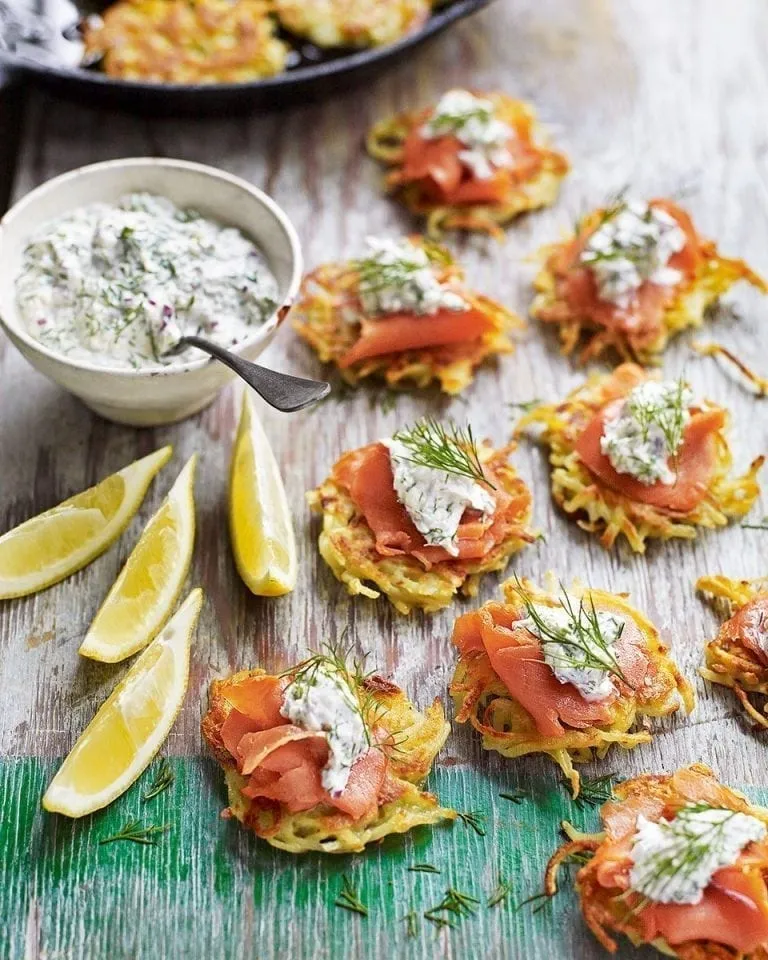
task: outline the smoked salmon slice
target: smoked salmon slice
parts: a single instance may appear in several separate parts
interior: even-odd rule
[[[459,527],[457,538],[458,556],[455,557],[442,547],[428,545],[413,523],[406,509],[399,501],[395,489],[389,451],[383,443],[374,443],[344,456],[334,468],[334,478],[347,488],[350,495],[376,537],[376,550],[383,556],[407,554],[415,556],[427,567],[446,560],[483,558],[506,533],[504,517],[514,500],[495,483],[496,512],[482,524],[476,519],[477,511],[467,511]]]
[[[695,940],[712,940],[748,954],[768,941],[768,899],[765,882],[759,872],[744,873],[739,867],[729,867],[716,871],[699,904],[652,903],[639,913],[644,937],[649,941],[661,936],[672,946]]]
[[[340,357],[338,364],[343,370],[364,359],[418,349],[442,346],[475,340],[493,329],[494,325],[491,319],[479,310],[471,308],[467,310],[439,310],[433,314],[421,316],[414,314],[395,314],[377,319],[366,319],[362,322],[360,336],[350,349]]]
[[[484,649],[494,670],[515,700],[523,706],[533,718],[538,731],[542,736],[554,738],[563,736],[566,726],[578,729],[610,721],[610,705],[619,693],[600,701],[587,701],[573,684],[560,682],[543,657],[540,641],[526,629],[515,628],[515,618],[508,608],[498,603],[458,618],[452,638],[463,654]],[[614,648],[617,661],[628,684],[635,689],[643,682],[649,668],[649,662],[640,645],[642,637],[638,628],[631,619],[625,618],[625,626]]]
[[[272,729],[246,733],[239,742],[235,756],[239,761],[239,768],[243,774],[248,775],[265,763],[269,756],[280,748],[293,742],[311,739],[326,743],[326,734],[316,731],[309,731],[291,724],[286,724]]]
[[[717,456],[715,436],[725,423],[725,413],[721,410],[694,412],[684,432],[683,441],[674,463],[676,478],[675,484],[656,483],[648,486],[630,475],[618,473],[600,447],[605,420],[615,413],[620,402],[616,401],[602,409],[583,430],[575,445],[576,453],[591,473],[610,489],[640,503],[681,514],[690,513],[705,497]]]
[[[760,595],[741,608],[728,620],[720,628],[718,639],[728,641],[740,643],[756,656],[760,663],[768,666],[768,654],[758,640],[759,633],[768,634],[768,595]]]
[[[269,675],[256,675],[227,684],[223,691],[226,700],[237,710],[260,725],[253,729],[267,729],[286,722],[280,713],[284,688],[287,683],[285,679]]]

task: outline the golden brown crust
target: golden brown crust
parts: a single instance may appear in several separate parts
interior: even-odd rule
[[[607,488],[584,465],[575,450],[577,440],[589,421],[610,400],[627,393],[648,375],[635,364],[623,364],[609,374],[594,373],[559,405],[541,405],[520,419],[516,429],[516,436],[531,425],[542,424],[541,441],[550,448],[552,498],[566,513],[574,516],[578,525],[588,532],[599,534],[600,543],[607,549],[611,548],[619,536],[623,535],[635,552],[644,553],[647,539],[696,538],[698,528],[717,528],[749,512],[760,492],[757,477],[765,458],[761,456],[755,459],[743,476],[731,477],[732,456],[724,428],[715,433],[716,459],[705,497],[691,512],[683,514],[635,501],[620,493]],[[707,403],[706,410],[717,410],[716,405]]]
[[[548,148],[546,135],[538,123],[533,106],[500,92],[484,92],[479,95],[495,103],[497,117],[507,123],[524,139],[535,145],[541,155],[541,167],[534,176],[517,184],[504,201],[496,204],[481,203],[470,205],[437,204],[424,200],[418,184],[396,185],[392,174],[386,180],[387,188],[412,214],[427,217],[427,234],[437,238],[447,229],[485,232],[503,238],[502,227],[524,212],[551,205],[555,202],[562,180],[570,169],[565,155]],[[403,160],[403,145],[410,132],[424,122],[430,111],[419,110],[402,113],[374,124],[367,138],[367,150],[372,157],[396,172]]]
[[[126,80],[155,81],[170,83],[241,82],[271,76],[285,69],[289,47],[275,35],[275,22],[270,15],[271,5],[263,0],[195,0],[194,4],[186,0],[119,0],[107,8],[102,17],[87,21],[84,35],[85,49],[87,58],[102,58],[102,68],[108,75]]]
[[[727,629],[727,621],[748,604],[762,597],[768,598],[768,578],[738,581],[722,576],[707,576],[699,579],[696,584],[696,589],[712,601],[716,609],[725,616],[726,621],[713,639],[708,642],[705,649],[705,666],[699,671],[706,680],[732,688],[747,715],[763,731],[768,729],[768,702],[764,702],[762,710],[758,710],[749,699],[750,693],[768,698],[768,664],[759,658],[755,651],[743,643],[737,632]]]
[[[416,607],[430,613],[449,605],[458,591],[469,597],[476,595],[481,575],[505,568],[510,556],[535,539],[535,535],[528,527],[531,515],[530,493],[507,458],[514,446],[495,449],[488,444],[480,444],[480,460],[489,467],[510,496],[527,502],[513,530],[481,560],[471,561],[452,560],[436,563],[428,571],[416,558],[409,556],[383,557],[377,552],[373,533],[347,491],[331,476],[307,496],[311,509],[322,516],[322,528],[319,538],[319,551],[334,574],[353,596],[360,595],[375,599],[384,593],[400,613],[409,614]]]
[[[250,800],[240,792],[249,779],[239,774],[233,759],[221,740],[221,728],[233,706],[227,698],[228,689],[255,676],[265,676],[265,670],[242,670],[226,680],[212,682],[208,710],[202,721],[202,734],[225,772],[230,801],[225,816],[233,816],[275,847],[296,853],[313,850],[331,853],[359,852],[369,843],[393,833],[403,833],[417,826],[455,819],[455,811],[441,807],[434,795],[419,790],[450,731],[440,700],[436,699],[424,713],[420,713],[397,686],[376,675],[368,677],[359,686],[359,696],[375,718],[376,727],[385,734],[385,750],[389,759],[386,777],[379,794],[379,807],[356,821],[331,806],[322,805],[292,815],[280,803],[262,798]]]
[[[593,601],[597,609],[613,610],[634,622],[640,632],[652,667],[651,681],[635,692],[622,685],[621,695],[610,705],[610,723],[577,730],[569,727],[561,737],[546,737],[540,734],[530,713],[513,698],[494,670],[486,653],[481,651],[461,655],[450,688],[456,711],[456,723],[469,722],[483,737],[483,747],[511,758],[534,753],[545,753],[556,762],[572,785],[574,796],[579,794],[580,777],[573,765],[604,757],[613,743],[629,749],[653,739],[647,729],[631,732],[638,718],[667,716],[683,707],[688,714],[694,707],[694,692],[680,672],[652,623],[626,600],[626,596],[585,588],[576,582],[568,592]],[[503,586],[505,602],[517,615],[522,615],[523,603],[519,592],[520,586],[534,602],[557,603],[557,586],[552,576],[548,575],[545,590],[527,580],[507,581]]]
[[[468,342],[406,351],[364,359],[339,371],[344,380],[354,386],[367,377],[382,379],[393,388],[409,385],[422,389],[436,380],[444,392],[456,395],[471,383],[475,369],[489,357],[511,353],[515,350],[508,334],[524,327],[524,321],[495,300],[458,287],[471,307],[483,313],[491,323],[491,329],[479,338]],[[297,302],[292,312],[292,321],[296,332],[313,347],[322,362],[338,365],[341,358],[353,346],[359,335],[359,303],[357,299],[358,276],[350,263],[330,263],[319,267],[305,276]],[[410,241],[424,246],[441,266],[438,280],[463,284],[464,272],[446,249],[412,236]]]
[[[366,48],[390,44],[421,27],[428,17],[431,9],[430,0],[312,0],[274,0],[274,11],[284,27],[296,35],[307,38],[318,46],[326,48],[341,47]]]

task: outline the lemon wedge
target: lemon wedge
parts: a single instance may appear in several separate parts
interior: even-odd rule
[[[80,737],[56,774],[43,798],[43,809],[77,818],[104,807],[123,793],[147,767],[165,740],[180,709],[188,684],[191,637],[202,606],[203,594],[199,588],[192,591],[171,620],[141,655],[101,707]]]
[[[293,527],[285,491],[279,469],[265,433],[257,417],[248,393],[243,396],[242,411],[231,464],[229,514],[231,539],[237,568],[244,582],[253,593],[260,596],[278,596],[290,592],[295,586],[297,574],[297,556]]]
[[[167,446],[131,464],[92,487],[0,536],[0,599],[25,596],[51,586],[81,569],[107,549],[121,534],[140,505],[155,474],[166,464],[173,450]]]
[[[194,479],[197,457],[193,455],[183,469],[157,512],[150,520],[98,612],[79,649],[81,655],[103,662],[118,662],[144,648],[168,619],[178,599],[192,559],[195,530]]]

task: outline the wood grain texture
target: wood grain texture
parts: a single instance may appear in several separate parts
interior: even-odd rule
[[[766,131],[768,8],[759,0],[736,0],[726,9],[714,0],[499,0],[492,8],[454,30],[374,85],[323,104],[242,120],[154,121],[87,110],[37,95],[30,98],[16,191],[19,196],[43,180],[77,165],[111,157],[153,154],[208,162],[248,178],[282,204],[300,232],[308,265],[355,254],[365,235],[412,230],[415,224],[380,195],[381,172],[361,151],[363,134],[373,119],[433,100],[451,83],[502,89],[533,100],[574,164],[557,207],[519,221],[502,245],[477,237],[453,241],[474,285],[524,314],[530,299],[531,251],[556,237],[581,212],[628,182],[641,197],[686,189],[686,202],[702,232],[768,275],[768,135]],[[349,599],[316,553],[317,526],[304,507],[304,492],[321,480],[341,451],[383,435],[425,411],[471,420],[478,433],[502,442],[512,429],[509,401],[559,397],[584,376],[558,354],[554,338],[531,325],[516,354],[482,371],[464,399],[402,396],[386,414],[370,390],[289,418],[262,410],[295,514],[300,556],[299,582],[293,595],[276,601],[253,598],[239,582],[226,540],[226,474],[238,407],[238,388],[229,388],[203,414],[172,428],[138,431],[103,422],[32,370],[9,345],[0,339],[0,530],[5,530],[166,442],[175,444],[175,458],[155,482],[139,515],[119,544],[71,580],[35,597],[0,606],[0,757],[33,757],[45,762],[64,755],[124,668],[77,661],[79,641],[147,519],[192,451],[202,452],[197,488],[199,537],[189,585],[202,584],[208,597],[198,632],[188,696],[166,752],[190,758],[204,753],[198,729],[210,678],[250,665],[281,668],[349,625],[351,638],[422,704],[445,691],[455,661],[448,638],[459,605],[438,615],[401,618],[387,604]],[[521,553],[514,571],[538,579],[550,568],[566,581],[577,575],[597,587],[626,591],[654,619],[697,689],[699,703],[692,719],[664,721],[653,744],[607,758],[600,768],[626,775],[704,759],[735,784],[766,785],[765,746],[741,721],[732,698],[695,678],[703,645],[717,621],[692,592],[696,577],[712,571],[743,578],[766,575],[768,534],[736,527],[686,542],[651,547],[644,558],[620,549],[610,555],[556,511],[549,498],[545,457],[540,450],[523,444],[514,459],[534,492],[535,522],[549,538]],[[213,928],[233,934],[233,957],[322,956],[306,938],[305,902],[291,901],[291,924],[271,923],[280,896],[254,901],[251,857],[268,869],[283,867],[264,846],[237,839],[231,885],[210,918]],[[679,340],[664,360],[667,373],[684,372],[698,390],[734,411],[733,437],[738,467],[768,448],[768,405],[754,400],[709,359],[699,359]],[[30,877],[13,902],[13,917],[23,910],[28,956],[101,957],[85,940],[89,925],[78,910],[58,910],[54,924]],[[442,758],[443,773],[465,777],[473,797],[484,778],[510,777],[541,792],[557,781],[553,764],[532,759],[509,763],[483,753],[468,730],[455,728]],[[533,938],[511,920],[490,929],[483,955],[490,958],[597,957],[599,952],[577,920],[564,941],[562,924],[538,927]],[[120,860],[116,873],[92,868],[80,878],[96,916],[111,884],[125,885],[121,906],[149,924],[162,915],[168,894],[161,869],[142,873],[139,861]],[[715,332],[768,375],[768,304],[739,289],[735,297],[744,318]],[[311,353],[286,328],[265,359],[300,376],[321,373]],[[201,826],[195,805],[181,814],[191,849],[223,835],[214,815],[222,797],[208,784]],[[16,785],[2,811],[7,822],[31,817],[43,831],[33,795]],[[472,942],[451,936],[420,941],[416,956],[471,954]],[[383,960],[403,945],[393,917],[364,955]],[[119,921],[108,944],[113,957],[147,956],[123,930]],[[172,925],[192,922],[202,881],[192,880],[185,911],[173,912]],[[480,601],[496,595],[497,577],[483,583]],[[346,955],[362,956],[353,936]],[[59,837],[70,828],[62,820],[54,829]]]

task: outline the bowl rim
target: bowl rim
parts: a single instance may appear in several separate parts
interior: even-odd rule
[[[0,219],[0,249],[9,226],[24,218],[27,208],[43,195],[63,188],[71,181],[104,170],[132,167],[165,167],[171,170],[183,170],[226,182],[247,193],[270,212],[286,236],[291,253],[292,265],[290,280],[284,298],[270,319],[257,328],[253,334],[228,349],[239,356],[261,340],[268,339],[283,322],[297,296],[303,272],[303,257],[298,234],[289,217],[279,204],[263,191],[242,178],[206,164],[177,159],[144,156],[115,159],[84,165],[65,172],[43,182],[21,197]],[[19,323],[11,322],[0,309],[0,326],[12,340],[20,340],[32,351],[77,371],[139,379],[150,377],[164,377],[197,371],[217,361],[208,356],[178,364],[155,368],[128,368],[98,364],[71,358],[48,347],[35,338]]]

